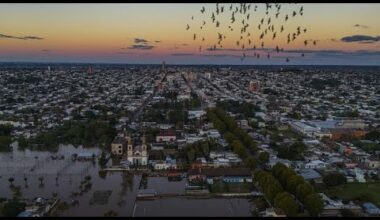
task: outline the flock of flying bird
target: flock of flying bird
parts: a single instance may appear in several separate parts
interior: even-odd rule
[[[231,4],[228,6],[221,6],[217,2],[215,11],[206,12],[206,8],[203,6],[200,11],[206,18],[210,18],[210,22],[205,22],[209,19],[202,20],[200,27],[201,30],[207,27],[214,27],[218,29],[215,43],[208,48],[208,50],[217,50],[217,48],[223,48],[223,42],[227,37],[227,33],[221,33],[222,29],[220,20],[227,20],[222,16],[227,16],[231,19],[229,24],[225,24],[230,32],[235,33],[241,32],[239,37],[236,42],[236,46],[243,51],[241,61],[243,61],[247,56],[245,52],[249,49],[254,51],[253,57],[260,58],[260,54],[257,47],[261,46],[261,50],[271,51],[265,48],[264,50],[265,41],[271,40],[274,41],[278,39],[281,34],[285,34],[285,25],[288,21],[288,20],[297,16],[303,16],[303,5],[290,13],[288,13],[281,11],[282,5],[277,3],[272,4],[268,3],[265,3],[265,15],[262,17],[255,17],[255,14],[258,10],[258,5],[248,4],[247,3]],[[296,29],[287,33],[287,45],[298,39],[301,34],[305,34],[308,28],[299,26]],[[204,42],[206,38],[199,36],[202,35],[195,30],[197,30],[196,26],[187,24],[186,30],[194,29],[193,39],[194,41],[198,39]],[[318,40],[304,40],[304,46],[306,46],[310,43],[316,46]],[[273,52],[279,53],[284,51],[284,48],[277,45]],[[274,20],[279,20],[280,25],[278,27],[274,25]],[[254,41],[252,37],[257,33],[258,41]],[[267,58],[271,58],[271,55],[268,51]],[[305,57],[305,53],[301,53],[301,57]],[[202,51],[202,46],[199,46],[199,51]],[[190,20],[194,20],[194,16],[192,16]],[[254,20],[256,20],[257,24],[253,24]],[[290,61],[287,56],[286,62]]]

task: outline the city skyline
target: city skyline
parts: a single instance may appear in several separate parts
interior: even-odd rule
[[[232,33],[230,38],[225,41],[224,48],[216,51],[205,50],[213,44],[217,29],[202,30],[205,42],[193,41],[191,30],[186,32],[186,25],[196,22],[190,19],[191,15],[200,19],[210,19],[200,12],[201,7],[205,6],[206,11],[214,10],[214,4],[3,4],[0,10],[0,31],[0,62],[70,62],[148,64],[159,64],[164,60],[169,64],[202,64],[253,65],[257,64],[268,65],[377,65],[380,58],[380,25],[377,21],[380,4],[302,4],[306,13],[301,17],[296,17],[289,22],[289,28],[296,28],[298,24],[307,27],[308,31],[301,39],[286,45],[283,37],[265,46],[263,50],[275,48],[278,43],[284,47],[285,52],[268,59],[256,59],[249,56],[252,51],[247,52],[248,58],[240,62],[241,50],[236,49],[234,37],[238,37],[238,33]],[[303,46],[303,40],[314,39],[318,41],[318,46]],[[291,11],[296,6],[283,4],[284,11]],[[221,24],[229,23],[228,16],[220,17]],[[264,14],[264,10],[258,10],[256,17],[260,18]],[[289,63],[284,62],[286,57],[295,58]],[[298,57],[300,52],[305,53],[305,57]],[[204,50],[197,50],[201,44]],[[265,4],[256,4],[261,8]]]

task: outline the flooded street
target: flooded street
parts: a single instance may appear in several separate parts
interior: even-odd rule
[[[162,198],[162,199],[139,201],[136,204],[134,215],[136,217],[149,216],[153,217],[154,216],[166,217],[175,216],[181,216],[188,217],[192,216],[219,217],[244,217],[251,216],[250,209],[250,203],[248,199],[239,199],[235,198],[231,199],[218,198],[206,199],[175,198]]]
[[[56,153],[47,152],[21,151],[15,150],[9,153],[0,153],[0,198],[12,198],[14,192],[10,186],[20,186],[22,198],[31,200],[37,197],[52,198],[59,198],[62,205],[57,208],[53,215],[58,216],[103,216],[107,212],[111,210],[116,212],[118,216],[250,216],[249,208],[250,204],[248,199],[225,198],[197,199],[181,197],[168,197],[152,200],[136,201],[136,196],[140,185],[141,175],[118,172],[99,173],[99,169],[97,159],[85,161],[73,161],[70,155],[81,153],[93,153],[98,156],[101,150],[94,148],[76,148],[69,145],[60,147]],[[181,194],[185,193],[186,178],[179,181],[169,181],[167,177],[147,177],[146,189],[155,189],[159,194]],[[53,159],[51,155],[64,155],[63,159]],[[141,185],[141,189],[146,188]]]

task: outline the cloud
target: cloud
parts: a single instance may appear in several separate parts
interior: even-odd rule
[[[171,56],[193,56],[196,54],[190,53],[172,53]]]
[[[132,54],[134,53],[128,52],[118,52],[118,54]]]
[[[51,52],[51,50],[47,49],[42,49],[41,52],[45,52],[46,53]]]
[[[148,41],[144,39],[140,38],[135,38],[134,41],[135,44],[140,44],[138,43],[147,44],[148,42]]]
[[[368,26],[359,24],[355,24],[354,27],[362,28],[365,29],[370,28]]]
[[[161,41],[160,40],[156,40],[155,43],[161,43]]]
[[[380,40],[380,36],[376,36],[360,35],[354,35],[350,36],[342,37],[341,40],[343,42],[351,42],[368,43],[372,43],[376,42]]]
[[[129,45],[128,49],[132,49],[145,50],[150,50],[154,48],[154,46],[150,45],[135,44],[130,46]]]
[[[0,38],[16,39],[23,40],[42,40],[45,39],[40,37],[34,36],[14,36],[10,35],[0,34]]]

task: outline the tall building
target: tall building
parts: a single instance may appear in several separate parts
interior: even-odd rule
[[[94,70],[93,72],[93,67],[91,66],[90,65],[87,71],[88,74],[93,74]]]
[[[164,73],[166,72],[165,65],[165,61],[162,62],[161,72]]]
[[[254,80],[250,81],[248,88],[248,91],[253,92],[258,92],[260,89],[260,82],[258,81],[252,81]]]

